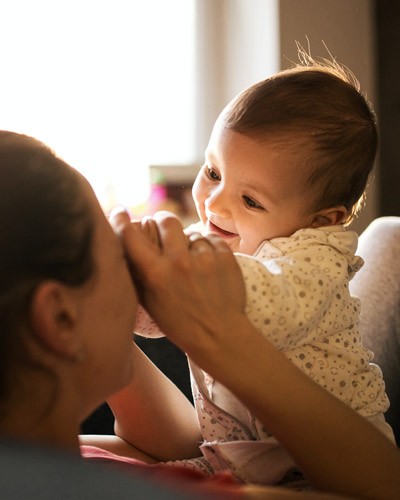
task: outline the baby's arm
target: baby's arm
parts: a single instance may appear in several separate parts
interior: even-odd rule
[[[139,304],[136,316],[134,329],[134,333],[140,336],[151,338],[160,338],[166,336],[160,329],[157,324],[148,313],[143,306]]]

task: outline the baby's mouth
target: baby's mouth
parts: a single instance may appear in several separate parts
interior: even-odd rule
[[[225,238],[231,238],[237,236],[237,233],[233,233],[223,229],[216,225],[208,219],[208,228],[210,232],[217,234],[222,237]]]

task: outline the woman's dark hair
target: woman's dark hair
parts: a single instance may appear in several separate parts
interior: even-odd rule
[[[376,118],[373,109],[360,91],[358,82],[350,71],[337,63],[324,60],[319,63],[306,54],[302,53],[303,64],[291,69],[281,72],[253,85],[241,93],[226,109],[222,115],[227,128],[262,141],[277,141],[281,146],[292,150],[297,147],[296,153],[299,159],[299,168],[307,168],[309,173],[308,184],[316,188],[314,211],[339,205],[345,206],[349,213],[348,223],[353,218],[363,200],[369,176],[374,164],[378,142]]]
[[[94,268],[92,249],[93,230],[94,224],[89,206],[80,184],[78,174],[42,143],[31,137],[7,131],[0,131],[0,336],[0,351],[2,355],[2,368],[0,378],[0,395],[4,394],[6,388],[7,359],[12,363],[16,359],[10,355],[24,349],[17,332],[20,326],[28,321],[28,313],[31,296],[37,285],[44,280],[56,280],[73,287],[84,284],[92,275]]]

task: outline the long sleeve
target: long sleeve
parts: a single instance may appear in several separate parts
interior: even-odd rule
[[[254,325],[280,350],[287,350],[329,335],[334,331],[343,330],[351,326],[357,319],[359,306],[357,299],[351,299],[348,291],[347,264],[344,258],[336,255],[328,247],[319,252],[322,261],[314,261],[310,256],[309,250],[299,250],[288,255],[262,261],[257,259],[242,255],[236,255],[245,280],[247,296],[247,314]],[[343,315],[343,306],[349,311]],[[335,326],[331,323],[335,317]]]
[[[139,305],[136,316],[135,324],[134,329],[134,333],[144,337],[155,338],[159,338],[165,336],[156,323],[143,307],[144,306]]]

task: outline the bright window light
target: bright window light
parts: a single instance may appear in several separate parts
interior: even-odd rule
[[[194,113],[195,109],[194,60],[194,0],[14,0],[0,4],[0,65],[1,69],[0,98],[0,128],[33,135],[49,145],[63,158],[84,174],[92,184],[105,210],[120,202],[131,207],[144,203],[149,194],[149,164],[186,164],[194,162]]]

